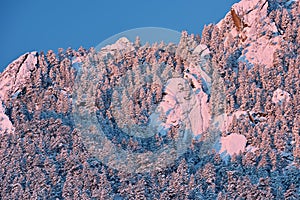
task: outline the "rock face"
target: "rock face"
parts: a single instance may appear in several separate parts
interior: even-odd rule
[[[167,127],[176,126],[183,122],[186,124],[186,129],[190,129],[195,137],[200,135],[208,129],[210,117],[210,113],[208,112],[207,95],[203,92],[199,86],[194,88],[198,93],[197,95],[189,85],[187,80],[182,78],[173,78],[168,81],[165,88],[165,92],[166,94],[158,106],[158,110],[161,110],[166,119],[162,126]],[[158,121],[157,119],[153,121]]]
[[[279,47],[279,43],[282,38],[278,33],[279,31],[276,26],[274,22],[268,17],[268,12],[269,2],[266,0],[263,1],[259,0],[255,0],[253,1],[246,1],[242,4],[234,4],[233,9],[241,18],[241,19],[245,25],[238,33],[236,30],[232,30],[232,34],[237,35],[242,38],[243,42],[247,47],[243,49],[240,59],[245,62],[249,64],[255,65],[256,64],[263,65],[266,67],[272,67],[273,59],[274,61],[273,55]],[[258,54],[265,55],[263,56],[258,56]]]
[[[0,98],[3,99],[7,99],[10,93],[18,92],[17,91],[21,86],[26,84],[30,79],[30,71],[34,69],[35,69],[37,62],[37,52],[30,52],[32,53],[27,53],[20,57],[7,67],[7,69],[1,74],[0,91]]]
[[[243,0],[233,6],[226,16],[216,25],[209,25],[204,28],[201,39],[184,31],[178,45],[166,44],[138,46],[123,38],[97,52],[93,49],[61,50],[56,54],[52,51],[26,53],[9,65],[0,77],[0,199],[234,199],[238,198],[261,199],[299,199],[300,182],[299,101],[300,32],[299,1]]]
[[[11,122],[8,117],[5,113],[5,109],[2,105],[2,101],[0,101],[1,104],[0,109],[0,134],[8,133],[10,132],[14,132],[14,128]]]
[[[0,91],[0,134],[10,133],[14,133],[15,128],[5,112],[6,109],[5,102],[11,98],[14,99],[20,94],[28,82],[31,81],[30,76],[30,71],[36,67],[37,61],[37,52],[33,52],[31,53],[27,53],[22,56],[9,65],[5,71],[1,74]]]
[[[221,140],[221,148],[220,152],[222,153],[226,153],[230,155],[231,156],[235,155],[234,154],[238,155],[241,152],[245,152],[246,140],[245,136],[238,134],[234,133],[229,135],[225,137],[222,137]]]

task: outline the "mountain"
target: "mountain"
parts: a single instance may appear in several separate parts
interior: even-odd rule
[[[133,42],[124,37],[98,51],[93,48],[87,50],[83,48],[43,52],[30,52],[23,55],[9,65],[0,76],[0,199],[299,199],[300,191],[300,128],[299,78],[300,54],[300,1],[268,0],[243,0],[233,6],[219,23],[205,26],[201,38],[183,31],[179,44],[140,44],[138,40]]]

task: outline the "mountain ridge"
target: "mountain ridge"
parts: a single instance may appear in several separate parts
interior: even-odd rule
[[[299,72],[300,60],[299,51],[300,33],[297,28],[300,24],[299,1],[242,0],[234,6],[218,24],[205,26],[200,39],[183,31],[179,44],[157,44],[140,46],[125,39],[106,47],[103,51],[97,52],[93,49],[61,50],[56,54],[52,51],[26,53],[10,64],[0,75],[0,134],[1,166],[0,197],[4,199],[32,198],[87,199],[217,199],[231,198],[261,199],[298,199],[300,190],[299,179],[300,144],[299,135]]]

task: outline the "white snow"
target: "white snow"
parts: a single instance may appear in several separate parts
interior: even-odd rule
[[[279,42],[281,37],[280,36],[274,37],[269,38],[269,36],[262,35],[260,36],[256,33],[267,31],[271,31],[273,34],[278,32],[277,28],[273,22],[271,22],[267,15],[268,2],[259,0],[244,0],[232,6],[240,17],[241,16],[243,22],[249,26],[247,28],[246,26],[241,34],[246,39],[245,43],[250,44],[243,51],[241,56],[244,56],[249,63],[253,64],[257,64],[264,65],[267,67],[272,67],[273,61],[273,55],[277,48],[278,49]]]
[[[287,102],[290,100],[290,94],[287,92],[280,89],[276,89],[273,93],[272,101],[273,103],[281,105],[284,101]]]
[[[11,86],[12,88],[13,80],[12,82],[11,77],[5,76],[0,76],[0,99],[4,99],[6,96],[7,91],[10,90]]]
[[[237,3],[232,6],[233,8],[240,17],[241,15],[243,22],[244,22],[250,26],[254,24],[256,19],[261,16],[263,17],[267,16],[267,13],[268,3],[264,4],[266,1],[267,0],[243,0],[238,3]],[[264,6],[264,7],[261,6],[265,5]]]
[[[200,79],[210,90],[211,83],[211,79],[209,75],[201,69],[201,66],[205,66],[210,52],[206,45],[198,45],[193,52],[192,59],[190,59],[190,65],[186,69],[184,73],[184,78],[173,78],[168,81],[165,86],[165,95],[162,101],[157,107],[157,111],[150,116],[150,126],[155,127],[160,127],[159,130],[166,130],[172,126],[176,126],[180,123],[184,123],[186,125],[186,129],[190,129],[195,137],[200,135],[209,128],[211,117],[207,94],[203,91]],[[190,84],[194,84],[192,88]]]
[[[221,145],[221,149],[219,153],[222,154],[222,153],[226,153],[233,157],[234,154],[238,154],[243,151],[244,153],[247,140],[246,140],[245,136],[234,133],[231,134],[225,137],[221,137],[220,141]]]
[[[205,130],[209,125],[211,116],[210,118],[210,115],[209,106],[207,102],[208,100],[208,95],[202,90],[202,86],[192,74],[185,72],[185,77],[192,82],[195,88],[193,90],[196,95],[197,98],[200,105],[200,112],[203,117],[202,118],[203,126],[203,130]],[[205,75],[206,73],[202,71]],[[210,85],[209,86],[210,88]]]
[[[232,7],[243,22],[243,23],[247,25],[240,33],[235,28],[230,31],[225,39],[225,47],[232,45],[227,43],[229,37],[234,37],[238,36],[243,39],[243,44],[247,47],[243,49],[241,57],[239,60],[241,62],[246,62],[250,67],[256,64],[263,65],[268,68],[272,67],[273,63],[273,55],[275,51],[279,48],[279,43],[282,37],[280,35],[274,36],[276,34],[269,36],[262,34],[257,34],[265,32],[278,33],[275,23],[270,20],[267,15],[268,2],[265,0],[243,0],[238,3],[234,4]],[[222,21],[222,19],[218,24],[219,28]],[[230,15],[230,11],[227,15]]]

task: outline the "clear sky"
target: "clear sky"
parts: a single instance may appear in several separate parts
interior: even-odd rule
[[[50,49],[56,50],[61,47],[65,49],[71,47],[76,49],[81,46],[87,48],[95,46],[104,40],[113,35],[126,30],[141,27],[160,27],[167,28],[179,31],[186,30],[190,33],[201,33],[204,24],[215,23],[222,19],[229,10],[232,4],[239,1],[237,0],[135,0],[65,0],[0,0],[0,72],[12,61],[28,51],[43,51],[47,52]]]

